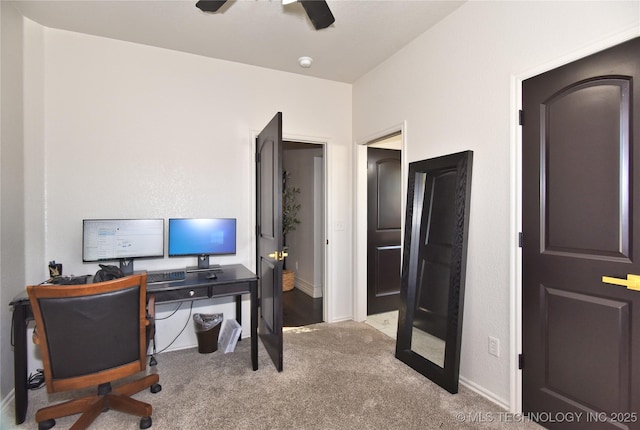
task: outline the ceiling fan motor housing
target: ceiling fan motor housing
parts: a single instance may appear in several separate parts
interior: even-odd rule
[[[302,5],[316,30],[324,29],[334,23],[335,19],[326,2],[327,1],[315,0],[301,0],[299,1]],[[196,4],[197,7],[204,12],[216,12],[225,4],[227,0],[199,0]]]
[[[334,23],[335,19],[326,2],[327,1],[307,0],[300,0],[300,1],[316,30],[324,29]]]
[[[216,12],[225,4],[227,0],[199,0],[196,4],[196,6],[204,12]]]

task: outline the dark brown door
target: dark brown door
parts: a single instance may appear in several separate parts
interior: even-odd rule
[[[623,277],[630,273],[640,274],[640,38],[628,42],[525,81],[523,90],[523,409],[547,428],[604,429],[640,429],[640,292],[601,282],[603,275]]]
[[[278,113],[257,137],[256,148],[256,207],[257,268],[259,279],[259,295],[260,305],[259,334],[266,349],[273,361],[278,371],[283,371],[283,347],[282,324],[283,317],[282,298],[282,280],[283,260],[281,254],[283,246],[282,229],[282,114]]]
[[[367,314],[369,315],[398,309],[401,274],[401,151],[376,148],[368,148],[368,289]]]

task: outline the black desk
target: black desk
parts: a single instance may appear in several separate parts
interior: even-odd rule
[[[251,363],[254,371],[258,369],[257,323],[258,319],[257,276],[242,265],[229,265],[221,267],[222,271],[216,271],[217,279],[207,279],[208,273],[204,272],[187,273],[185,280],[168,283],[151,284],[147,286],[147,295],[154,294],[157,303],[176,302],[230,296],[236,296],[236,318],[241,325],[241,295],[250,293],[251,311],[250,336],[251,340]],[[24,293],[14,299],[10,304],[13,308],[14,370],[15,400],[15,409],[16,425],[25,422],[28,403],[27,374],[27,323],[34,318],[25,288]]]

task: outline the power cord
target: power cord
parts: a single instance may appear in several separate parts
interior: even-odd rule
[[[159,353],[163,352],[169,348],[178,338],[184,331],[188,325],[191,319],[193,303],[191,300],[190,304],[189,315],[184,325],[180,331],[175,337],[167,346],[157,352]],[[179,307],[170,316],[172,315],[181,307],[182,303],[181,303]],[[162,318],[164,319],[168,318],[167,316],[166,318]],[[154,343],[154,348],[155,346],[155,341]]]
[[[154,336],[152,340],[153,344],[153,351],[151,354],[147,354],[147,357],[150,357],[149,362],[149,366],[153,367],[157,365],[157,361],[154,354],[157,354],[157,344],[155,334],[156,334],[154,329]],[[162,318],[154,318],[154,325],[155,322],[167,319],[174,315],[181,307],[183,303],[179,303],[177,307],[167,316]],[[172,343],[176,340],[175,340],[170,343]],[[164,350],[159,351],[163,352]],[[184,332],[184,327],[183,330]],[[179,336],[180,332],[178,335]]]
[[[169,318],[175,314],[181,307],[183,302],[180,302],[177,307],[172,312],[172,313],[162,318],[155,318],[155,321],[158,321],[165,320]]]
[[[37,369],[36,373],[31,373],[28,378],[27,383],[27,388],[31,390],[35,390],[41,388],[45,385],[45,379],[43,369]]]

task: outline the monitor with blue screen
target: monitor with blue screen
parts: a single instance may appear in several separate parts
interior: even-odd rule
[[[169,238],[168,253],[169,257],[188,256],[198,256],[198,267],[188,267],[186,271],[207,270],[214,268],[209,263],[209,256],[216,255],[231,255],[236,253],[236,219],[230,218],[209,218],[205,219],[183,218],[170,218],[169,223]]]

